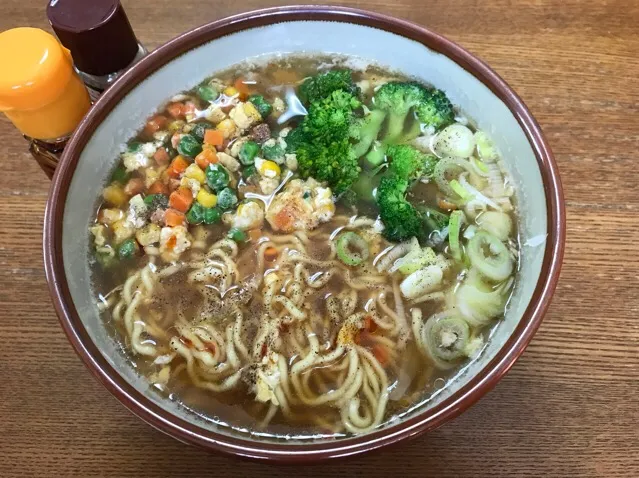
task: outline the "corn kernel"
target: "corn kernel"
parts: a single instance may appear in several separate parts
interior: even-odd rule
[[[258,122],[262,120],[262,118],[259,112],[254,105],[250,102],[245,102],[247,103],[243,103],[243,108],[246,115],[250,118],[256,122]]]
[[[104,189],[103,193],[103,197],[105,201],[111,205],[118,207],[122,207],[128,202],[128,198],[122,186],[118,184],[112,184]]]
[[[230,87],[225,88],[223,92],[225,95],[230,97],[234,96],[239,95],[239,94],[238,90],[234,87],[232,86],[228,86]]]
[[[233,136],[236,130],[236,124],[230,119],[228,118],[221,121],[215,128],[223,133],[225,140]]]
[[[273,161],[267,160],[260,158],[255,158],[255,165],[260,175],[267,178],[275,178],[279,176],[281,172],[279,165]]]
[[[204,207],[210,208],[216,206],[217,202],[217,198],[215,194],[210,193],[201,188],[197,195],[196,199],[198,203]]]
[[[193,179],[197,181],[202,185],[205,181],[206,177],[204,172],[197,164],[193,163],[187,167],[185,171],[184,176],[190,179]]]

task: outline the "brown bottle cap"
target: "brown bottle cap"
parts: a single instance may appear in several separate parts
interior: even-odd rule
[[[48,18],[53,29],[64,46],[70,50],[76,67],[82,72],[97,76],[101,76],[119,71],[125,68],[134,60],[139,48],[137,40],[123,8],[118,0],[50,0],[47,9]]]

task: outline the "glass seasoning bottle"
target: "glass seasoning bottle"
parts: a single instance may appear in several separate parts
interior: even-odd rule
[[[76,69],[87,87],[93,102],[127,69],[147,54],[147,50],[139,43],[133,31],[127,16],[119,0],[50,0],[47,7],[47,16],[52,27],[62,44],[70,50]]]
[[[0,109],[22,133],[29,142],[29,150],[46,174],[51,178],[63,149],[72,133],[91,106],[90,98],[84,85],[74,70],[70,54],[52,35],[40,29],[23,27],[13,29],[0,33],[0,64],[4,66],[0,72]]]

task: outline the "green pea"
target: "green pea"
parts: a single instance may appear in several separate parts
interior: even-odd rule
[[[142,143],[138,141],[131,141],[133,142],[129,143],[127,148],[128,152],[135,153],[139,152],[140,151],[142,147]]]
[[[239,156],[240,162],[244,165],[250,165],[254,164],[255,158],[258,153],[260,148],[258,144],[254,141],[248,141],[241,145]]]
[[[130,238],[121,243],[118,248],[118,257],[123,260],[128,259],[132,257],[137,253],[138,247],[137,243],[134,239]]]
[[[216,89],[209,85],[203,84],[198,87],[197,92],[198,96],[204,101],[209,102],[213,102],[219,96],[219,92]]]
[[[246,241],[248,237],[246,233],[242,230],[237,228],[231,228],[226,236],[236,242],[242,242]]]
[[[215,207],[211,208],[206,208],[204,211],[204,223],[209,225],[212,224],[219,223],[221,219],[221,212],[219,208]]]
[[[189,157],[194,158],[202,151],[202,144],[194,135],[188,134],[183,136],[178,144],[177,150],[181,154]]]
[[[195,202],[191,207],[187,213],[186,218],[189,224],[201,224],[204,220],[204,215],[205,209],[200,203]]]
[[[144,198],[144,203],[148,206],[149,210],[154,211],[159,208],[164,209],[168,209],[169,197],[163,194],[152,194],[148,195]]]
[[[204,136],[207,129],[214,129],[214,125],[211,123],[206,121],[202,121],[194,124],[191,130],[190,134],[194,136],[201,142],[204,140]]]
[[[256,95],[249,96],[249,101],[254,105],[262,117],[262,118],[266,118],[272,111],[272,107],[265,99],[262,95]]]
[[[225,188],[218,194],[217,199],[217,207],[224,211],[232,208],[238,202],[238,198],[233,190],[229,188]]]
[[[223,190],[229,184],[230,178],[228,171],[224,167],[219,164],[210,164],[207,168],[205,172],[207,185],[214,191],[217,192]]]
[[[115,181],[124,184],[130,179],[130,173],[128,173],[123,165],[119,165],[115,170],[112,175],[111,180],[111,182]]]
[[[252,164],[252,165],[245,167],[242,172],[242,176],[246,179],[248,179],[256,175],[257,173],[256,167]]]

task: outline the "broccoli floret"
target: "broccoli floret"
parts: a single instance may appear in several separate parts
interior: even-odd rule
[[[380,87],[374,97],[375,106],[389,113],[389,118],[384,143],[392,143],[411,138],[402,138],[406,121],[412,108],[419,121],[427,126],[431,126],[437,129],[453,121],[453,110],[452,105],[444,93],[439,90],[427,88],[417,82],[389,82]],[[419,133],[418,125],[414,125],[407,136],[411,137]]]
[[[388,121],[386,133],[383,140],[388,143],[397,141],[402,134],[409,111],[424,101],[425,95],[425,88],[417,83],[409,82],[388,82],[380,87],[376,93],[373,100],[376,107],[384,111],[388,112]]]
[[[341,90],[353,96],[358,96],[360,90],[353,82],[350,70],[334,70],[308,78],[300,85],[298,95],[302,102],[308,104],[323,100],[335,91]]]
[[[425,176],[432,176],[437,160],[434,155],[426,154],[409,145],[392,145],[387,148],[386,154],[390,161],[390,165],[389,172],[407,180],[415,180]]]
[[[420,122],[428,126],[434,127],[437,130],[454,122],[454,113],[452,104],[445,94],[445,93],[437,89],[427,90],[427,97],[424,102],[418,105],[415,110],[417,116]]]
[[[408,181],[396,175],[386,175],[381,178],[380,184],[377,190],[377,201],[380,212],[380,217],[384,225],[383,235],[388,241],[399,242],[404,241],[413,237],[422,238],[423,233],[422,222],[422,218],[415,208],[405,199],[405,195],[408,188]]]
[[[365,154],[370,148],[372,144],[376,139],[381,129],[386,113],[380,110],[372,110],[369,114],[362,118],[359,118],[352,123],[350,129],[351,137],[358,141],[353,147],[355,156],[359,158]]]
[[[300,145],[304,142],[304,133],[301,127],[297,127],[288,133],[285,139],[287,145],[286,152],[289,153],[295,153]]]
[[[262,146],[262,157],[266,159],[271,160],[278,162],[283,162],[285,153],[285,148],[282,146],[283,142],[281,143],[276,139],[273,138],[266,141]]]
[[[344,139],[327,143],[305,143],[298,148],[297,153],[298,166],[300,174],[303,178],[312,177],[320,181],[326,181],[331,187],[336,195],[348,189],[357,178],[360,170],[356,158],[353,154],[348,137]]]
[[[353,120],[353,109],[360,105],[359,100],[347,92],[340,90],[332,92],[325,100],[313,102],[308,109],[308,114],[296,130],[292,131],[286,138],[288,144],[298,144],[290,150],[296,152],[300,175],[304,178],[311,176],[320,181],[325,181],[332,187],[335,194],[339,194],[349,188],[358,176],[360,169],[350,141],[349,133],[351,124]]]

